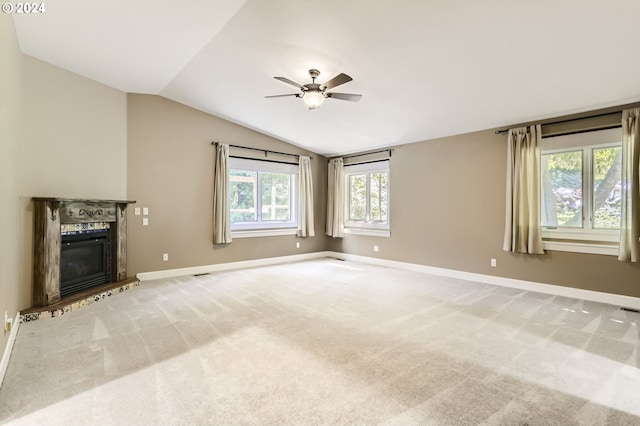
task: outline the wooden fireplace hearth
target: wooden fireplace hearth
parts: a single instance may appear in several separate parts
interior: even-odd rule
[[[111,267],[110,273],[113,284],[127,280],[126,264],[127,246],[126,232],[127,220],[126,212],[127,206],[136,201],[122,200],[75,199],[68,198],[34,197],[34,264],[33,287],[33,307],[46,307],[55,305],[61,302],[60,289],[60,262],[62,239],[61,225],[103,222],[108,222],[111,252]]]

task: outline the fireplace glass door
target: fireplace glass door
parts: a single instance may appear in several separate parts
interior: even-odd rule
[[[96,232],[62,236],[61,261],[60,267],[61,279],[60,293],[62,298],[91,288],[110,281],[109,264],[109,240],[108,231]]]

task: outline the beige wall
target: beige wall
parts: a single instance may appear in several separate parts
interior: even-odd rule
[[[19,212],[20,208],[17,185],[19,165],[18,166],[19,127],[21,112],[21,103],[20,88],[22,84],[21,77],[21,59],[12,16],[5,14],[0,14],[0,200],[0,222],[3,228],[3,241],[0,247],[0,321],[2,325],[0,329],[4,331],[4,316],[5,312],[14,319],[17,312],[25,306],[20,305],[19,272],[19,260],[16,248],[20,246],[20,219]],[[4,352],[9,335],[0,331],[0,358]]]
[[[432,266],[604,292],[640,297],[640,265],[620,262],[613,256],[595,255],[550,251],[542,256],[513,254],[502,251],[505,207],[506,151],[506,136],[498,136],[491,130],[422,142],[395,148],[390,166],[391,204],[390,212],[391,238],[379,238],[348,235],[342,240],[331,240],[329,249],[348,253]],[[490,258],[497,258],[497,268],[490,267]],[[381,250],[375,254],[372,249],[375,243]]]
[[[18,187],[20,202],[20,229],[22,234],[20,252],[19,303],[21,309],[31,307],[33,218],[31,196],[53,196],[79,198],[126,199],[126,94],[23,54],[22,59],[22,94],[23,110],[18,161]]]
[[[324,200],[326,188],[326,159],[322,157],[281,141],[158,96],[128,94],[128,198],[138,202],[129,209],[128,222],[128,275],[137,273],[305,253],[325,250],[326,241],[324,230]],[[226,143],[312,156],[316,236],[307,238],[287,236],[235,239],[230,245],[214,246],[212,242],[212,190],[213,140]],[[134,216],[133,207],[149,207],[149,226],[142,226],[142,216]],[[169,262],[162,262],[162,253],[169,253]],[[301,249],[295,249],[296,242],[301,242]]]

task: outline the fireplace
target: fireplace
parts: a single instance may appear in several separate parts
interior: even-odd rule
[[[62,235],[62,239],[60,267],[60,293],[61,297],[69,296],[92,288],[110,282],[110,256],[109,233],[107,229],[102,231],[81,233],[74,235]]]
[[[75,199],[51,197],[33,197],[34,207],[34,264],[33,287],[33,307],[48,307],[61,303],[61,297],[65,297],[66,301],[81,296],[76,294],[98,287],[110,286],[127,280],[126,267],[126,207],[135,201],[117,200]]]

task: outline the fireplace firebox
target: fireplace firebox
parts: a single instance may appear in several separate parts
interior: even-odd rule
[[[61,297],[69,296],[92,288],[110,282],[110,258],[109,231],[90,232],[72,235],[62,235],[62,240],[60,262],[60,293]]]

